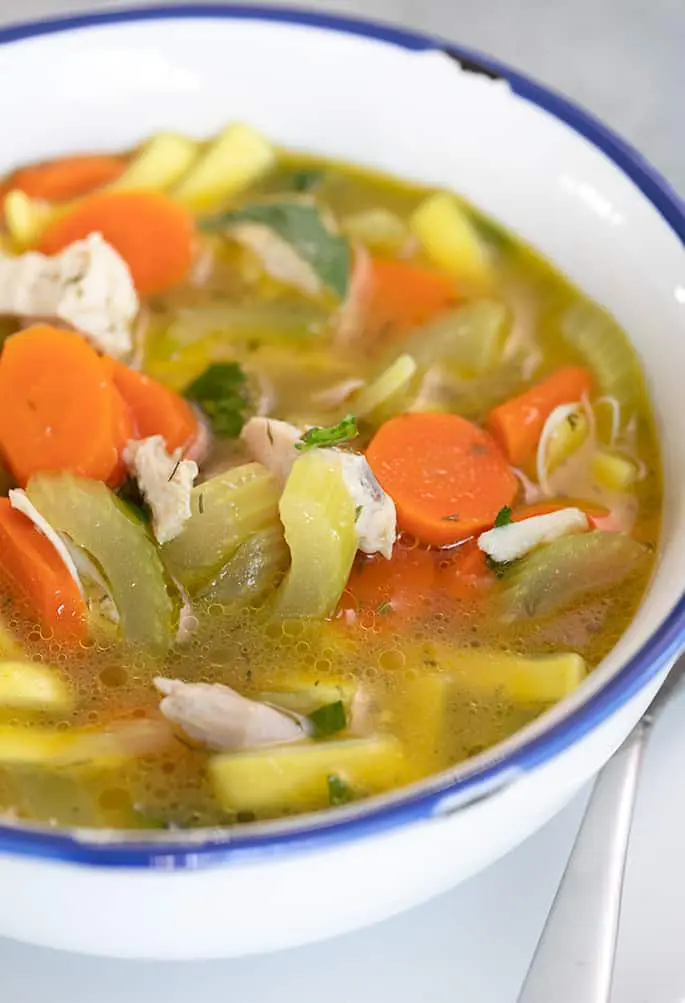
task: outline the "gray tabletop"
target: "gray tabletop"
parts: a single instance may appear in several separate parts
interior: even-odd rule
[[[310,0],[308,6],[320,10],[373,16],[439,34],[494,55],[570,95],[603,118],[641,150],[681,193],[685,193],[685,131],[683,127],[683,96],[685,92],[685,0]],[[135,3],[129,0],[1,0],[0,23],[72,11],[99,10]],[[306,0],[293,0],[304,7]],[[284,0],[269,0],[278,5]]]

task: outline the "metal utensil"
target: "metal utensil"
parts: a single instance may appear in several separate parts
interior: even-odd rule
[[[676,664],[645,714],[623,745],[603,769],[596,780],[579,832],[523,985],[517,1003],[609,1003],[619,922],[624,872],[640,769],[653,725],[685,676],[684,657]]]

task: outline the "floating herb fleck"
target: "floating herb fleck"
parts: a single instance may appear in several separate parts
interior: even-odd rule
[[[339,806],[349,803],[354,800],[354,795],[352,790],[346,782],[336,774],[331,774],[327,776],[327,781],[329,796],[329,802],[330,806]]]
[[[320,707],[307,716],[314,729],[314,738],[324,738],[344,730],[347,724],[345,707],[342,701],[338,700]]]
[[[498,528],[508,525],[512,522],[512,510],[510,506],[505,506],[500,509],[495,518],[494,526]]]
[[[375,612],[380,615],[385,615],[391,612],[393,608],[391,602],[385,601],[380,603]]]
[[[321,187],[325,177],[325,171],[317,168],[293,170],[287,180],[287,187],[292,191],[300,193],[309,193],[314,191]]]
[[[234,362],[212,364],[183,391],[185,397],[196,402],[210,420],[213,430],[217,435],[225,437],[238,437],[244,424],[249,401],[246,376],[241,366]]]
[[[351,265],[351,253],[348,241],[328,228],[318,206],[302,201],[257,203],[225,212],[201,222],[201,229],[211,232],[236,228],[244,224],[251,224],[265,227],[290,246],[297,256],[311,268],[322,284],[330,288],[340,300],[345,299],[348,289]]]
[[[299,450],[307,450],[311,448],[337,446],[350,441],[359,435],[356,419],[354,415],[348,413],[338,424],[328,427],[315,427],[304,432],[299,441],[295,443],[295,448]]]

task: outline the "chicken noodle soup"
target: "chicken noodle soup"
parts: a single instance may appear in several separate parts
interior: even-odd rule
[[[21,820],[62,825],[148,828],[235,824],[342,805],[429,776],[502,740],[574,690],[608,652],[631,621],[652,569],[662,503],[658,448],[639,361],[618,325],[517,239],[452,195],[345,165],[283,151],[246,125],[235,124],[207,143],[164,132],[124,154],[82,154],[14,169],[4,180],[4,228],[0,270],[0,453],[3,471],[0,504],[0,811]]]

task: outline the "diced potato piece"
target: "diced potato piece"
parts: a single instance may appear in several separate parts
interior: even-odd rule
[[[546,469],[549,474],[563,463],[578,449],[583,445],[589,435],[589,426],[587,418],[583,411],[574,411],[558,424],[549,437],[546,447]]]
[[[307,743],[239,754],[215,756],[209,767],[218,800],[226,810],[249,810],[261,815],[275,815],[285,809],[302,811],[322,809],[329,805],[328,776],[336,776],[350,786],[356,794],[374,794],[408,781],[407,763],[399,741],[389,734],[371,738]]]
[[[279,510],[291,556],[291,566],[275,597],[275,611],[283,618],[326,617],[333,612],[346,585],[357,548],[355,524],[355,505],[343,479],[341,465],[323,451],[315,449],[304,453],[295,461],[281,497]]]
[[[173,190],[175,198],[192,208],[203,208],[215,202],[233,197],[252,184],[271,169],[275,161],[275,153],[271,144],[254,129],[241,123],[234,123],[219,135],[207,148],[188,175]]]
[[[17,250],[22,250],[34,246],[38,243],[43,232],[55,215],[54,211],[50,204],[41,200],[32,198],[16,188],[7,194],[4,201],[4,212],[6,225]]]
[[[175,133],[163,132],[153,136],[142,146],[125,171],[110,187],[122,190],[148,190],[165,191],[179,182],[190,170],[198,155],[199,149],[198,143],[187,137]]]
[[[392,729],[411,752],[412,762],[422,774],[435,772],[447,766],[446,731],[448,720],[448,702],[450,690],[455,686],[448,674],[428,673],[407,681],[399,690],[396,698],[391,701],[393,714]]]
[[[359,391],[348,404],[358,418],[369,420],[379,419],[384,420],[392,415],[393,403],[401,399],[417,370],[417,365],[412,356],[405,354],[400,356],[374,380]]]
[[[37,709],[55,709],[68,708],[72,702],[72,697],[67,686],[56,670],[36,663],[21,661],[0,661],[0,706]]]
[[[447,192],[439,192],[425,198],[411,218],[410,226],[425,253],[434,264],[456,278],[478,287],[489,287],[492,280],[492,270],[486,252],[473,225],[455,198]]]
[[[600,451],[592,459],[592,475],[598,484],[610,490],[621,491],[627,491],[637,480],[638,471],[634,462],[627,458],[610,452]]]
[[[495,651],[452,649],[442,645],[427,645],[426,653],[446,670],[459,688],[476,695],[493,694],[499,689],[504,696],[517,702],[546,704],[558,701],[573,692],[587,675],[586,663],[580,655],[572,652],[545,656],[529,657]]]
[[[48,767],[92,764],[97,767],[119,765],[127,759],[152,754],[165,747],[172,738],[172,731],[166,722],[152,719],[123,722],[108,729],[86,729],[77,728],[67,731],[48,728],[33,728],[11,725],[0,725],[0,764],[10,764],[39,765]]]
[[[348,216],[342,221],[341,228],[344,233],[353,240],[361,242],[372,250],[390,254],[397,252],[408,239],[409,233],[405,224],[398,216],[384,208],[380,207],[361,211]]]

